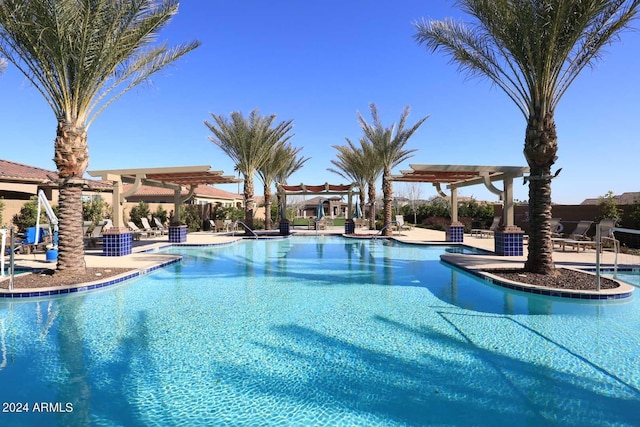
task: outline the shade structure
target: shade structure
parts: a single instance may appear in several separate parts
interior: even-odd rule
[[[323,218],[324,216],[324,209],[323,200],[321,200],[318,202],[317,213],[317,218],[318,220]]]
[[[353,215],[353,219],[358,219],[362,218],[362,212],[359,204],[358,201],[356,201]]]

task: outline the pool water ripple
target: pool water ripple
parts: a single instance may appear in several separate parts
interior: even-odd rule
[[[100,425],[327,425],[397,426],[420,425],[591,426],[640,424],[640,374],[637,369],[640,323],[640,305],[635,298],[625,302],[576,302],[535,296],[499,288],[440,263],[439,256],[445,249],[326,237],[244,242],[222,248],[172,249],[184,255],[184,261],[112,289],[35,301],[0,302],[0,376],[2,401],[72,401],[73,414],[0,414],[1,425],[67,425],[70,420]]]

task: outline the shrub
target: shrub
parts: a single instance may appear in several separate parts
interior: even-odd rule
[[[265,222],[263,218],[254,218],[253,227],[254,230],[261,230],[265,229]]]
[[[38,201],[37,196],[31,196],[30,200],[25,203],[18,214],[14,215],[12,222],[18,228],[18,232],[23,233],[30,227],[34,227],[36,224]],[[49,223],[43,208],[40,217],[40,223]]]
[[[111,218],[111,208],[107,202],[100,197],[98,198],[93,198],[87,201],[83,201],[83,221],[91,221],[95,225],[96,225],[105,218]]]
[[[131,210],[129,214],[130,220],[135,223],[138,227],[142,227],[142,222],[139,220],[143,217],[149,219],[150,214],[150,210],[148,204],[141,200],[136,207],[135,205]]]
[[[607,194],[598,198],[598,206],[602,215],[597,218],[599,220],[607,218],[616,220],[615,221],[617,225],[621,221],[622,211],[619,207],[615,201],[614,193],[610,189]]]
[[[636,229],[640,229],[640,197],[639,197],[634,200],[634,201],[631,212],[629,216],[632,222],[632,226]]]
[[[426,228],[443,231],[445,231],[447,226],[450,225],[450,218],[441,216],[439,217],[432,217],[426,218],[423,222]]]
[[[202,227],[202,219],[199,212],[197,205],[183,205],[180,207],[181,211],[181,220],[182,224],[186,224],[189,232],[201,231]]]
[[[168,217],[168,212],[161,206],[163,205],[158,205],[158,206],[153,214],[153,216],[159,219],[162,224],[166,224]]]

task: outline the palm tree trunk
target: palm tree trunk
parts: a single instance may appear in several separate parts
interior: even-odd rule
[[[369,218],[370,230],[376,230],[375,217],[375,201],[376,195],[375,182],[369,182],[367,185],[368,190],[369,208]]]
[[[391,171],[385,168],[383,175],[383,202],[384,206],[383,210],[384,218],[384,226],[386,226],[384,233],[385,236],[392,236],[392,228],[391,226],[392,218],[393,190],[391,178]]]
[[[73,179],[62,182],[59,189],[59,237],[57,270],[71,272],[80,271],[84,271],[85,267],[84,256],[84,244],[82,228],[83,221],[82,206],[82,189],[84,184],[84,180]]]
[[[85,267],[84,258],[84,244],[82,232],[83,215],[82,210],[82,189],[85,182],[81,179],[87,167],[89,158],[88,154],[87,133],[85,128],[61,119],[58,123],[55,144],[54,161],[57,167],[60,180],[59,189],[59,250],[57,267],[58,271],[84,271]]]
[[[265,220],[265,229],[270,231],[271,227],[271,190],[270,185],[265,184],[263,194],[264,194]]]
[[[86,128],[63,120],[59,120],[57,128],[54,152],[54,161],[57,167],[58,173],[61,179],[74,178],[82,178],[87,167],[89,160]]]
[[[551,227],[550,222],[552,216],[551,207],[551,167],[556,160],[557,146],[557,137],[555,121],[552,113],[542,114],[538,112],[530,116],[527,127],[524,153],[530,167],[529,194],[529,221],[530,225],[528,255],[525,265],[525,271],[542,274],[555,274],[555,268],[552,257]]]
[[[253,199],[254,193],[254,182],[253,173],[244,174],[245,181],[244,182],[244,190],[245,216],[245,224],[253,230],[253,223],[254,215],[255,203]]]

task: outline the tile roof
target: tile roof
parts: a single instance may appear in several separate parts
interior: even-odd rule
[[[241,195],[206,185],[200,185],[196,187],[195,196],[204,196],[212,198],[227,199],[242,199]],[[135,196],[170,196],[175,193],[172,189],[148,186],[143,185],[136,191]],[[123,184],[123,191],[126,192],[132,187],[132,184]],[[185,195],[188,193],[188,189],[183,187],[181,194]]]
[[[45,181],[52,182],[58,179],[58,174],[54,171],[49,170],[0,159],[0,179],[6,179],[4,180],[13,179],[23,181],[35,181],[40,182]]]
[[[53,184],[57,185],[58,176],[57,172],[32,166],[0,159],[0,181],[16,181],[40,184]],[[88,187],[92,189],[112,189],[111,182],[99,180],[86,180]]]
[[[619,195],[614,195],[614,201],[619,205],[630,205],[634,204],[637,199],[640,199],[640,192],[626,192]],[[600,198],[589,198],[582,201],[581,205],[597,205]]]

